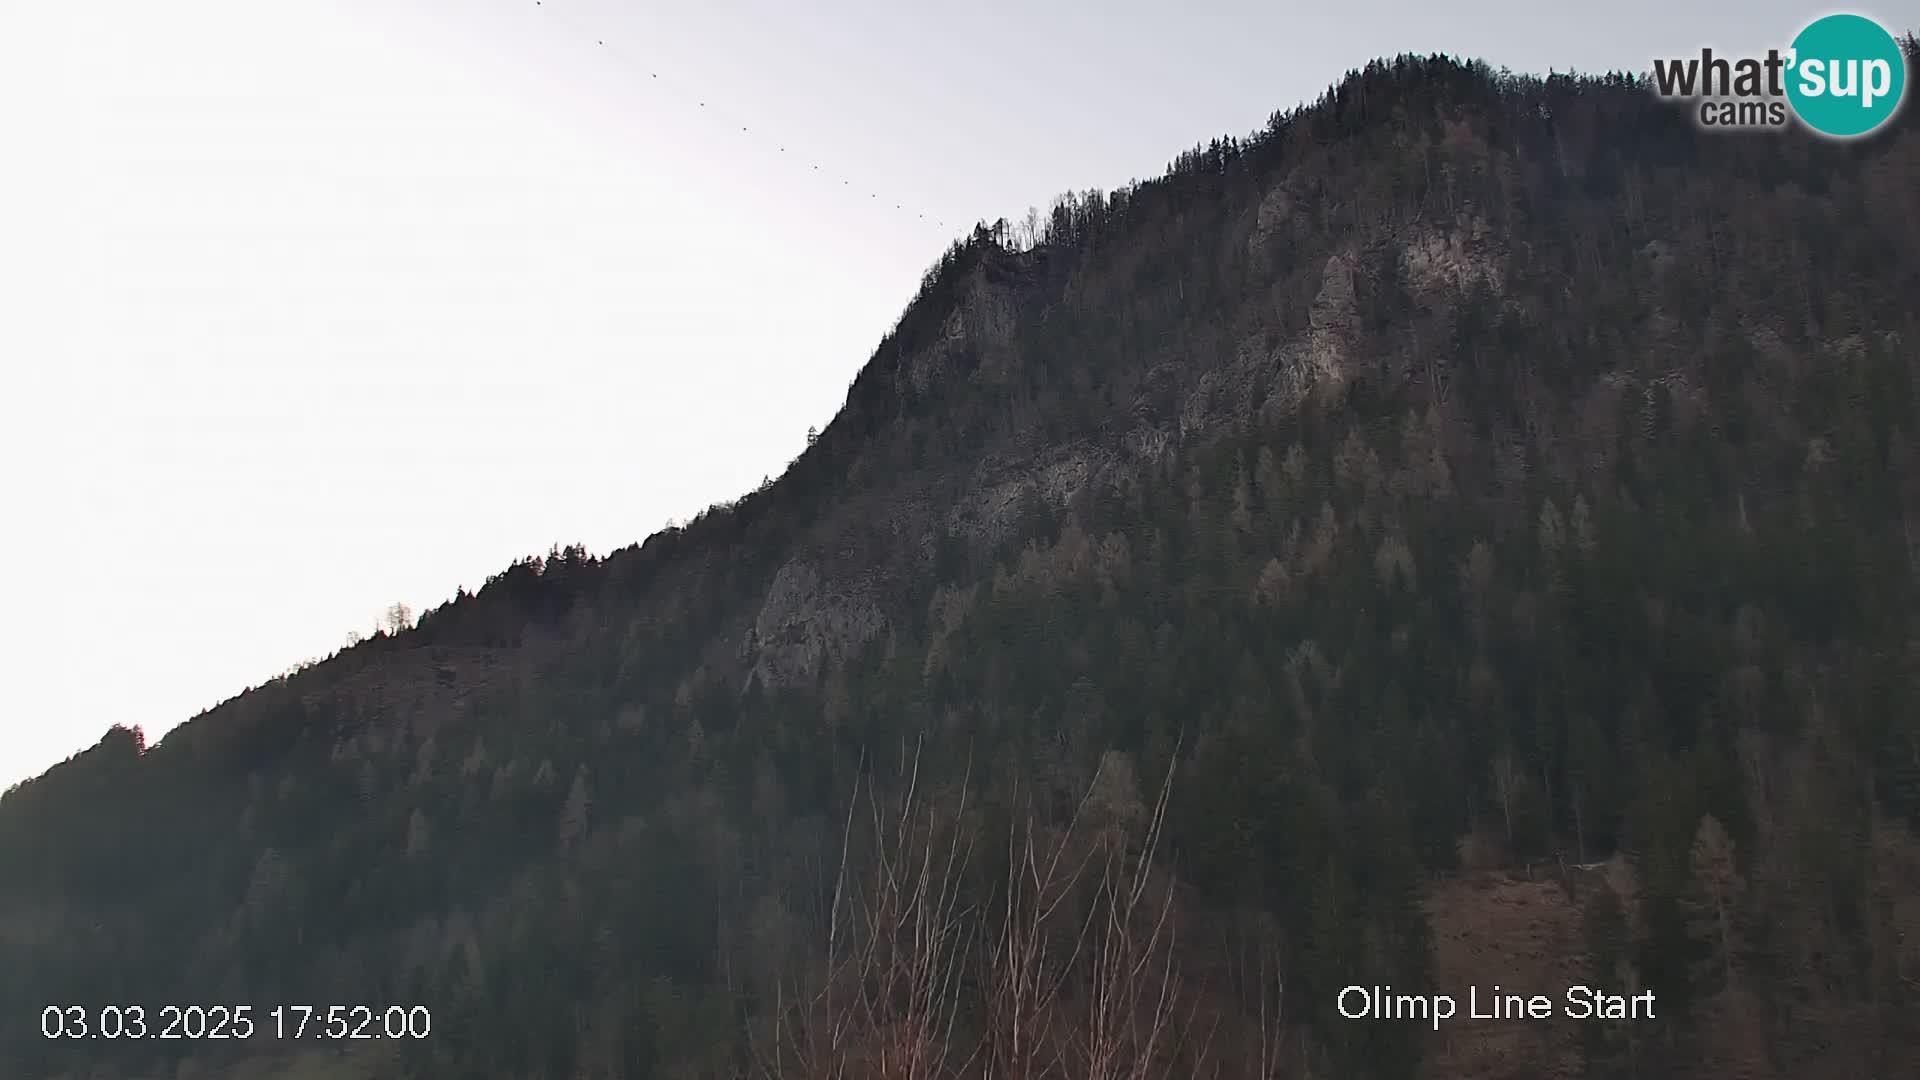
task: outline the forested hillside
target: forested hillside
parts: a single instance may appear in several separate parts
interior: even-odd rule
[[[1460,1077],[1920,1076],[1920,380],[1920,137],[1913,108],[1864,141],[1703,133],[1632,78],[1518,78],[1438,57],[1378,62],[1253,137],[1196,148],[1154,182],[1065,198],[1037,228],[984,227],[944,255],[820,436],[777,482],[602,560],[571,547],[517,563],[478,592],[211,710],[152,747],[129,729],[0,798],[0,1075],[11,1077]],[[1469,982],[1559,997],[1570,981],[1658,997],[1656,1020],[1442,1027],[1342,1019],[1335,998],[1349,984],[1463,995]],[[253,1006],[253,1040],[44,1039],[44,1006]],[[367,1042],[272,1038],[278,1004],[427,1007],[429,1037]]]

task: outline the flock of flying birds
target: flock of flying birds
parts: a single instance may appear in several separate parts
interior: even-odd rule
[[[933,217],[922,211],[908,209],[907,204],[903,202],[894,202],[894,209],[903,213],[913,213],[919,221],[931,221],[936,227],[945,228],[946,223],[943,218]],[[603,38],[595,37],[595,45],[606,48],[607,43]],[[787,146],[775,143],[779,153],[787,154]],[[880,197],[878,192],[870,192],[870,199],[878,202]],[[843,178],[842,182],[844,187],[852,187],[851,179]],[[815,162],[811,167],[811,171],[820,172],[822,167]],[[740,128],[741,134],[751,134],[748,127],[744,125]],[[545,8],[544,0],[535,0],[535,6]],[[657,72],[649,72],[650,79],[658,80],[659,76]],[[701,109],[706,108],[706,102],[702,100],[697,103]]]

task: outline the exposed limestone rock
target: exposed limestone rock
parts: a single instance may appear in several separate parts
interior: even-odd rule
[[[1167,432],[1157,427],[1143,425],[1133,429],[1124,437],[1123,447],[1127,453],[1142,463],[1157,463],[1166,457],[1172,445],[1172,439]]]
[[[1263,199],[1258,208],[1248,244],[1249,254],[1258,260],[1270,257],[1270,250],[1275,234],[1290,216],[1293,205],[1292,197],[1282,186],[1275,186]]]
[[[861,581],[847,585],[826,581],[812,565],[795,559],[777,572],[756,618],[748,648],[753,656],[753,675],[769,688],[805,684],[814,679],[827,659],[846,655],[875,638],[885,625],[885,619],[872,597],[870,584]]]
[[[1312,372],[1319,377],[1336,380],[1344,377],[1347,345],[1355,319],[1355,261],[1351,255],[1342,253],[1330,257],[1323,273],[1323,284],[1311,309],[1306,358]]]
[[[1215,389],[1219,380],[1217,371],[1208,371],[1203,373],[1182,404],[1179,416],[1179,431],[1182,442],[1207,427],[1209,419],[1215,408]]]
[[[1308,332],[1283,347],[1276,358],[1276,369],[1265,407],[1269,410],[1291,410],[1317,388],[1333,389],[1344,381],[1347,368],[1347,353],[1356,315],[1354,276],[1356,268],[1352,254],[1337,253],[1329,258],[1323,273],[1323,282],[1310,311]]]
[[[982,371],[992,377],[1004,372],[1007,366],[1015,328],[1015,301],[1011,288],[992,284],[978,270],[967,280],[956,303],[943,322],[940,338],[931,345],[902,359],[904,384],[914,396],[927,394],[956,371],[961,357],[970,349],[977,351]]]
[[[929,645],[923,668],[924,673],[931,674],[945,661],[947,639],[959,629],[973,609],[980,588],[976,584],[961,588],[937,587],[929,604],[927,634]]]
[[[1037,473],[1035,482],[1043,498],[1053,505],[1061,505],[1090,482],[1094,469],[1093,460],[1084,454],[1076,453],[1044,466]]]
[[[1485,222],[1473,221],[1465,228],[1443,232],[1433,229],[1421,229],[1402,243],[1401,262],[1410,282],[1420,291],[1465,290],[1482,281],[1497,295],[1504,290],[1504,274],[1500,261],[1485,241]]]
[[[1106,477],[1118,467],[1110,457],[1086,446],[1058,448],[1031,469],[1007,470],[997,476],[983,476],[972,498],[948,510],[945,527],[987,547],[999,543],[1014,532],[1024,500],[1035,495],[1051,508],[1064,506],[1076,493]]]

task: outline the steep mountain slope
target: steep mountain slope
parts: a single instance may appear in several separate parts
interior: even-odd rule
[[[373,1076],[913,1076],[1002,1074],[1241,1076],[1893,1076],[1920,1070],[1920,654],[1911,604],[1920,557],[1920,464],[1913,460],[1920,283],[1920,140],[1912,111],[1860,144],[1702,134],[1630,80],[1517,80],[1438,58],[1377,63],[1257,137],[1194,150],[1159,181],[1065,200],[1030,251],[990,227],[949,251],[851,389],[844,410],[776,484],[601,561],[571,550],[524,562],[419,621],[232,700],[148,749],[128,730],[0,800],[0,1074],[260,1076],[294,1066]],[[1470,1029],[1343,1019],[1335,999],[1349,984],[1461,996],[1463,979],[1559,997],[1571,978],[1659,999],[1655,1020]],[[43,1006],[145,1005],[152,1028],[165,1005],[252,1006],[253,1040],[46,1039]],[[274,1005],[427,1006],[432,1036],[331,1046],[277,1037]]]

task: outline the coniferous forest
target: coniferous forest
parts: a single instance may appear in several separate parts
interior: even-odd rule
[[[849,390],[844,409],[777,481],[604,559],[570,546],[513,564],[477,591],[220,705],[156,743],[104,716],[98,745],[0,797],[0,1075],[25,1078],[933,1078],[1902,1077],[1920,1072],[1920,114],[1909,108],[1867,140],[1704,133],[1631,76],[1523,78],[1439,56],[1378,61],[1252,136],[1198,146],[1152,182],[1068,196],[1026,226],[984,225],[944,254]],[[1654,1018],[1432,1023],[1343,1018],[1343,987],[1457,995],[1494,986],[1556,1000],[1573,984],[1657,1001]],[[253,1038],[46,1038],[46,1007],[143,1006],[154,1029],[165,1006],[252,1010]],[[325,1039],[329,1006],[427,1010],[426,1038]],[[273,1019],[283,1005],[318,1010],[301,1039]]]

